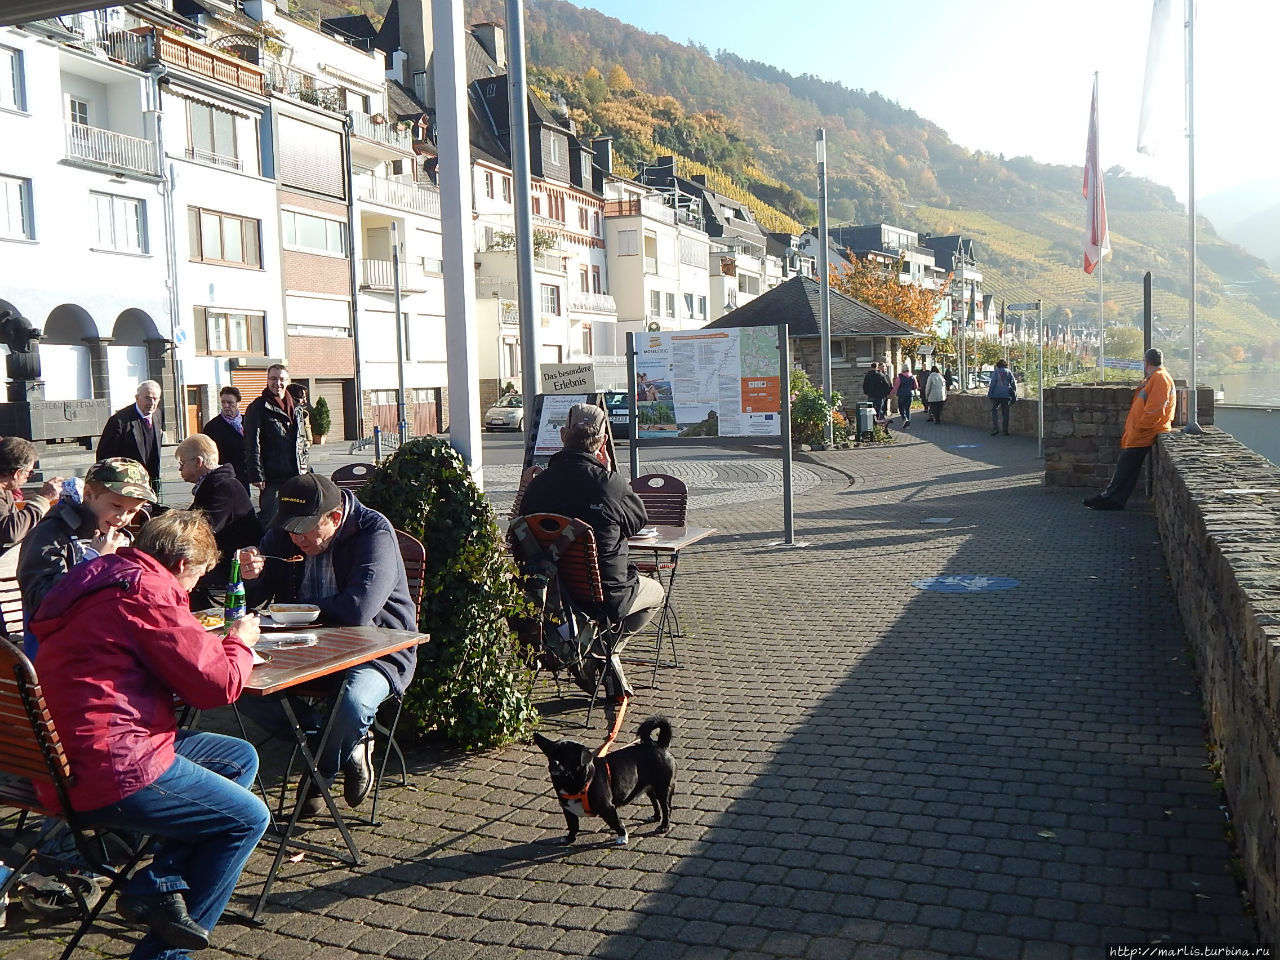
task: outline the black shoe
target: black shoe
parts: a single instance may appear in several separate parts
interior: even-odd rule
[[[1093,508],[1103,501],[1103,497],[1099,495],[1096,495],[1082,500],[1082,504],[1087,507],[1092,509]]]
[[[1124,506],[1109,500],[1100,498],[1100,502],[1094,504],[1089,508],[1100,511],[1120,511],[1124,510]]]
[[[323,797],[309,778],[305,778],[299,783],[298,794],[299,811],[298,820],[304,820],[313,819],[328,811]]]
[[[992,430],[990,436],[995,436],[999,434],[999,430]]]
[[[146,929],[168,945],[182,950],[200,950],[209,947],[209,932],[194,922],[188,914],[184,898],[179,891],[146,895],[121,894],[117,899],[117,912],[129,924]]]
[[[373,733],[369,731],[355,746],[351,755],[343,767],[343,795],[348,806],[354,808],[360,805],[368,795],[372,784],[373,774],[372,752],[374,741]]]

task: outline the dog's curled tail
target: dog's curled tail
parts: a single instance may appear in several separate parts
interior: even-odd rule
[[[652,717],[645,720],[639,728],[638,733],[640,740],[644,742],[653,743],[650,735],[654,730],[658,731],[657,746],[664,749],[668,747],[672,738],[672,725],[665,717]]]

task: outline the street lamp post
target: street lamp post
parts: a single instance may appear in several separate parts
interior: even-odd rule
[[[833,443],[832,388],[831,342],[830,333],[830,286],[828,254],[827,175],[825,129],[820,127],[816,131],[816,153],[819,193],[819,238],[820,324],[820,338],[823,393],[829,410],[824,431],[824,438],[827,444]],[[789,392],[789,384],[783,384],[783,388]]]

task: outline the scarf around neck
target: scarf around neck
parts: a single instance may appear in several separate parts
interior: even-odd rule
[[[295,403],[294,397],[286,389],[283,396],[277,397],[269,388],[264,388],[263,395],[269,403],[273,403],[283,410],[292,421],[294,415]]]

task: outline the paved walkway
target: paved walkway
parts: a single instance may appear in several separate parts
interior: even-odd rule
[[[1072,491],[1042,488],[1033,441],[923,423],[886,448],[815,455],[817,484],[796,500],[796,529],[807,548],[776,548],[781,512],[776,499],[697,510],[693,520],[721,531],[683,560],[678,605],[690,636],[680,644],[681,669],[661,671],[658,690],[640,689],[628,726],[656,712],[672,718],[680,772],[672,831],[664,837],[636,829],[630,849],[613,849],[607,832],[586,831],[571,849],[554,846],[564,829],[538,750],[523,745],[468,758],[421,752],[411,756],[412,790],[390,789],[381,832],[360,831],[369,860],[359,869],[312,856],[286,867],[262,929],[223,924],[207,957],[298,958],[660,958],[1102,958],[1108,941],[1251,941],[1256,934],[1236,892],[1181,630],[1161,565],[1153,518],[1141,508],[1122,514],[1090,513]],[[919,590],[911,581],[969,574],[1018,581],[1010,590],[958,593]],[[45,938],[0,940],[5,959],[56,957],[57,945]],[[128,942],[94,934],[89,947],[110,956],[127,955]],[[252,859],[242,889],[254,892],[269,861],[264,850]],[[577,735],[550,718],[543,732]],[[625,810],[633,824],[648,813],[638,804]]]

